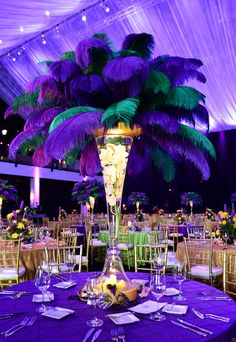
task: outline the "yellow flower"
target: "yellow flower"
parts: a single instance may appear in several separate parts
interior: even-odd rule
[[[7,216],[7,220],[11,220],[9,219],[13,218],[14,214],[13,213],[9,213]]]
[[[219,229],[217,230],[216,231],[215,233],[217,237],[218,236],[220,235],[220,230]]]
[[[17,228],[20,229],[24,229],[25,227],[26,226],[22,223],[20,221],[17,225]]]
[[[29,222],[25,217],[24,219],[23,217],[22,222],[26,224],[26,223],[30,223]]]
[[[14,233],[10,236],[14,239],[17,239],[19,235],[20,234]]]
[[[224,225],[226,225],[227,221],[226,223],[226,220],[223,220],[222,223]]]
[[[16,214],[19,214],[21,212],[18,208],[16,211]]]

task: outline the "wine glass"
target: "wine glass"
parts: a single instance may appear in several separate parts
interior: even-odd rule
[[[224,245],[223,249],[227,249],[228,248],[227,243],[229,239],[229,234],[225,232],[223,236],[222,237],[224,244]]]
[[[156,275],[154,275],[151,279],[150,285],[152,289],[152,293],[158,303],[159,301],[159,299],[164,295],[166,290],[166,286],[165,277],[163,276],[156,277]],[[158,308],[156,312],[151,314],[150,317],[151,320],[158,321],[162,321],[166,319],[166,316],[162,314],[159,313]]]
[[[90,319],[92,320],[87,321],[87,325],[91,327],[97,327],[102,326],[104,322],[100,319],[97,318],[95,314],[96,310],[96,306],[97,302],[100,298],[102,294],[103,286],[101,286],[99,278],[95,277],[97,278],[89,278],[87,282],[86,286],[88,301],[87,303],[93,305],[94,311],[94,318]]]
[[[160,280],[161,273],[164,269],[165,264],[166,262],[165,257],[165,253],[162,253],[160,249],[157,254],[154,257],[152,261],[153,265],[157,272],[157,282],[161,281]]]
[[[174,297],[173,298],[178,301],[184,301],[188,298],[185,298],[182,294],[182,284],[185,279],[186,281],[186,268],[184,264],[176,264],[173,270],[174,279],[178,282],[179,286],[179,295]]]
[[[65,256],[65,260],[67,268],[68,268],[70,273],[69,280],[70,283],[73,283],[72,276],[72,272],[76,264],[76,260],[75,251],[73,250],[67,250]]]
[[[44,303],[44,297],[46,290],[49,288],[50,284],[50,273],[48,269],[43,267],[39,266],[36,273],[35,280],[35,284],[38,289],[42,292],[42,304],[36,311],[41,313],[46,311],[47,309]]]

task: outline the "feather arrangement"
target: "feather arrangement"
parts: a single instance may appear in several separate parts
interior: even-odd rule
[[[45,165],[53,159],[64,159],[71,163],[77,158],[80,158],[80,170],[82,174],[91,176],[100,170],[100,166],[94,138],[96,132],[99,128],[105,133],[108,129],[117,127],[121,123],[132,128],[136,124],[142,133],[139,137],[135,138],[128,165],[128,173],[135,174],[142,171],[145,167],[147,162],[152,162],[154,166],[161,170],[166,181],[171,181],[175,174],[175,164],[182,160],[190,160],[200,172],[204,181],[210,177],[210,170],[206,157],[215,158],[215,151],[213,146],[207,138],[194,128],[197,122],[206,126],[207,132],[209,128],[209,115],[204,105],[205,97],[201,92],[185,83],[193,79],[205,83],[205,77],[199,70],[203,64],[200,60],[192,58],[172,57],[168,55],[152,57],[155,45],[152,35],[146,33],[132,34],[125,37],[120,50],[116,50],[107,35],[102,33],[98,33],[79,42],[75,50],[63,53],[57,61],[46,61],[48,73],[33,80],[26,87],[24,93],[17,97],[12,105],[5,113],[5,117],[15,114],[28,117],[24,130],[11,143],[9,151],[11,158],[15,159],[18,153],[27,151],[27,146],[34,150],[33,161],[36,165]]]

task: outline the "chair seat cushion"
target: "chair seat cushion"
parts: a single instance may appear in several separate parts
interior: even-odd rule
[[[207,265],[197,265],[192,267],[191,268],[191,275],[194,276],[204,279],[210,279],[209,268],[209,266]],[[221,275],[223,272],[223,271],[222,267],[212,267],[212,275],[215,276]]]
[[[133,244],[119,243],[117,246],[119,250],[130,250],[134,248],[134,245]]]
[[[82,256],[82,263],[88,263],[88,259],[87,256]]]
[[[169,237],[181,237],[184,235],[181,233],[171,233],[170,232]]]
[[[61,264],[57,266],[55,263],[54,265],[50,265],[51,269],[51,273],[54,274],[58,273],[58,269],[60,273],[69,272],[70,270],[65,264]]]
[[[2,280],[13,279],[17,278],[17,276],[16,269],[14,267],[10,267],[8,268],[0,268],[0,279]],[[25,272],[25,268],[23,267],[19,267],[19,272],[18,276],[21,277]]]
[[[90,245],[94,247],[104,247],[108,245],[104,242],[100,240],[96,239],[93,239],[90,241]]]

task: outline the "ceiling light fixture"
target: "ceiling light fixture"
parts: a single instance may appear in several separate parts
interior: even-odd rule
[[[20,26],[20,31],[23,32],[24,32],[24,27],[22,26]]]
[[[46,41],[44,32],[42,32],[41,35],[41,40],[43,45],[46,45],[47,43],[47,41]]]
[[[51,11],[47,10],[46,9],[45,14],[48,18],[50,16],[50,12]]]

